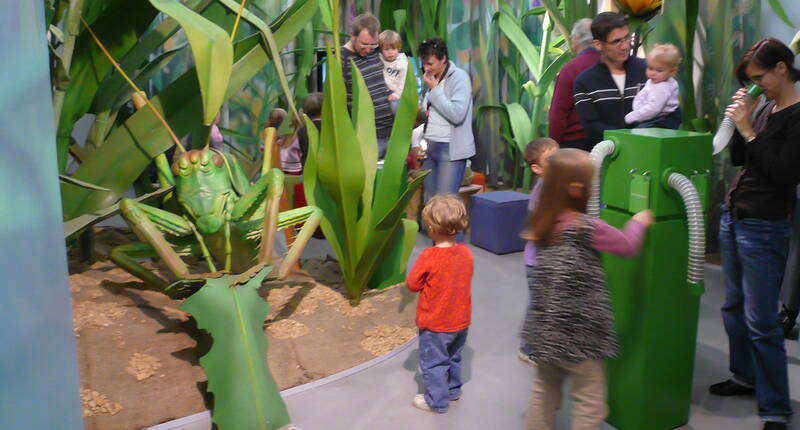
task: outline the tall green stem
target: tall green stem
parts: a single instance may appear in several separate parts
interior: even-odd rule
[[[80,18],[83,7],[83,0],[73,0],[70,5],[67,16],[65,29],[64,40],[61,57],[65,72],[69,73],[73,53],[76,40],[79,33],[80,25]],[[66,92],[66,90],[55,89],[53,97],[54,121],[57,128]]]

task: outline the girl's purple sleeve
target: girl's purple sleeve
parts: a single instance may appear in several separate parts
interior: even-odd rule
[[[643,224],[632,219],[627,222],[622,231],[599,219],[594,219],[594,226],[591,238],[593,248],[599,251],[613,254],[625,257],[630,257],[636,255],[640,251],[644,238],[647,227]]]

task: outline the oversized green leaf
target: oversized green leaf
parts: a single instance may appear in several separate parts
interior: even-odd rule
[[[353,125],[360,144],[360,151],[363,163],[364,173],[364,184],[361,199],[361,213],[356,227],[359,237],[365,237],[371,226],[372,207],[373,195],[377,166],[378,152],[375,125],[374,105],[361,73],[355,63],[351,61],[351,68],[353,76],[352,105]],[[362,252],[364,241],[360,241],[356,252]]]
[[[59,178],[61,182],[89,189],[100,191],[111,191],[106,188],[102,187],[86,182],[78,180],[67,175],[60,174]]]
[[[503,12],[498,12],[494,18],[497,21],[498,27],[502,32],[514,46],[520,54],[527,65],[529,70],[534,73],[534,77],[538,82],[539,76],[535,74],[539,60],[539,50],[528,38],[517,21],[509,15]]]
[[[364,289],[368,287],[385,286],[403,276],[405,263],[408,225],[400,221],[408,201],[423,181],[424,175],[408,186],[405,172],[405,161],[417,108],[413,69],[407,76],[407,82],[399,104],[382,169],[375,180],[367,179],[376,164],[376,146],[373,105],[358,69],[354,67],[353,122],[348,115],[341,66],[328,49],[328,73],[325,85],[321,132],[321,138],[317,140],[316,131],[307,117],[306,122],[309,132],[309,152],[304,170],[306,200],[323,210],[322,229],[337,255],[351,302],[358,302]],[[380,220],[381,228],[375,227]]]
[[[571,27],[572,23],[568,22],[561,10],[557,7],[556,3],[551,0],[541,0],[541,4],[547,11],[551,18],[555,24],[559,32],[566,38],[571,32]]]
[[[792,28],[795,28],[795,26],[790,19],[787,14],[780,0],[768,0],[768,1],[776,15],[787,25]]]
[[[254,14],[243,8],[241,17],[257,28],[260,32],[265,42],[269,48],[269,52],[275,57],[271,58],[273,67],[275,67],[279,82],[284,93],[291,114],[299,120],[294,101],[294,96],[289,87],[287,76],[280,55],[280,50],[272,32],[268,25]],[[240,3],[233,0],[218,0],[232,11],[238,11],[240,8]],[[287,126],[290,123],[286,122]]]
[[[520,151],[523,152],[527,144],[533,137],[533,132],[531,120],[524,108],[518,103],[505,104],[509,120],[515,143]]]
[[[333,14],[331,4],[330,5],[331,0],[318,0],[323,22],[328,28],[333,30],[336,29],[336,25],[334,25]]]
[[[64,91],[68,88],[70,81],[69,74],[62,59],[50,43],[48,43],[48,48],[50,52],[50,58],[54,60],[53,74],[52,79],[54,82],[54,86],[56,90]]]
[[[395,11],[394,12],[394,19],[397,26],[397,32],[401,34],[405,34],[407,43],[410,49],[413,58],[417,58],[417,39],[414,34],[413,25],[408,25],[407,16],[407,9],[400,9]]]
[[[681,89],[680,94],[684,125],[688,125],[696,116],[696,107],[694,89],[694,80],[692,63],[694,58],[695,31],[699,9],[699,0],[689,0],[687,1],[673,1],[664,3],[660,17],[653,21],[654,25],[652,33],[647,37],[647,46],[656,43],[670,43],[677,46],[688,65],[680,67],[679,72],[676,78],[680,84]],[[710,65],[706,69],[710,73],[715,66]]]
[[[373,210],[372,226],[384,218],[406,187],[407,179],[405,162],[407,158],[411,136],[418,110],[418,98],[416,92],[416,79],[413,68],[409,67],[403,92],[400,98],[388,145],[383,168],[380,176],[377,181]]]
[[[130,49],[118,62],[123,70],[130,73],[141,68],[152,54],[180,29],[179,23],[175,20],[168,17],[143,35],[137,44]],[[111,104],[117,99],[116,95],[128,89],[128,84],[118,72],[114,71],[107,75],[99,87],[90,111],[96,113],[111,110]],[[198,13],[203,11],[215,0],[188,0],[185,5]]]
[[[125,103],[130,99],[133,89],[125,82],[121,82],[117,87],[101,87],[98,91],[93,108],[100,112],[111,111],[116,111]],[[148,81],[163,70],[178,54],[182,52],[186,46],[185,44],[164,52],[149,62],[141,69],[132,75],[132,79],[139,88],[145,87]]]
[[[207,331],[214,340],[208,354],[200,358],[200,363],[208,378],[208,391],[214,394],[213,422],[221,429],[275,430],[290,423],[288,412],[267,366],[267,339],[263,331],[263,324],[269,310],[268,305],[257,291],[271,267],[267,267],[243,285],[231,287],[231,282],[237,277],[228,275],[220,278],[206,280],[205,285],[181,304],[180,308],[194,316],[198,327]]]
[[[427,170],[420,173],[407,187],[399,198],[393,202],[391,207],[382,218],[376,220],[374,228],[378,230],[385,230],[393,227],[401,218],[405,212],[406,207],[416,191],[423,185],[425,177],[432,171]]]
[[[98,150],[76,170],[72,177],[111,189],[110,193],[100,193],[90,190],[62,188],[62,202],[66,220],[114,204],[156,155],[160,154],[173,145],[170,137],[149,109],[142,109],[130,117],[122,126],[115,130]],[[177,135],[182,136],[201,123],[202,113],[202,101],[197,90],[198,86],[196,72],[190,69],[150,101],[161,111]],[[268,63],[269,55],[259,43],[260,35],[254,35],[236,44],[235,50],[236,60],[227,93],[227,98],[236,93],[258,72]],[[298,0],[272,24],[276,40],[280,46],[284,46],[292,40],[316,11],[316,0]],[[235,16],[231,14],[228,18],[232,21]]]
[[[294,80],[294,84],[295,92],[294,97],[298,100],[303,100],[309,92],[308,87],[308,78],[311,74],[312,69],[315,67],[315,35],[311,21],[305,27],[298,38],[298,42],[300,46],[299,53],[298,70]]]
[[[220,27],[184,5],[177,0],[149,0],[152,5],[162,12],[179,22],[185,32],[192,50],[198,81],[203,102],[203,125],[211,125],[219,109],[224,101],[232,69],[233,51],[229,35]]]
[[[346,96],[341,64],[328,49],[327,77],[325,84],[320,142],[318,151],[319,181],[318,186],[322,186],[334,199],[338,203],[337,211],[344,230],[339,233],[343,236],[342,245],[345,254],[355,253],[358,248],[359,237],[356,226],[361,198],[364,186],[365,167],[361,158],[357,154],[362,149],[347,111]],[[346,277],[355,272],[355,266],[346,264],[355,262],[351,259],[341,261],[343,275]]]
[[[68,89],[63,95],[63,106],[60,110],[57,129],[57,145],[59,157],[59,165],[62,172],[66,165],[66,157],[74,124],[88,111],[100,83],[113,68],[86,31],[82,31],[75,41],[75,48],[69,69],[70,85]],[[100,16],[95,21],[89,21],[94,31],[114,58],[120,58],[136,44],[141,34],[146,30],[157,14],[156,10],[143,0],[113,0],[108,2]]]
[[[118,214],[119,212],[119,204],[117,203],[98,211],[82,215],[65,222],[64,223],[64,238],[69,239],[82,231],[86,228]],[[141,202],[147,202],[168,194],[174,187],[172,186],[162,188],[150,193],[137,197],[134,201]]]
[[[319,133],[315,124],[304,114],[305,124],[309,141],[307,159],[303,171],[303,185],[306,201],[311,205],[319,207],[323,212],[324,216],[321,221],[321,227],[329,244],[339,258],[344,258],[343,238],[340,238],[339,233],[344,229],[336,208],[337,204],[322,186],[318,186],[319,168],[318,158],[319,142]]]

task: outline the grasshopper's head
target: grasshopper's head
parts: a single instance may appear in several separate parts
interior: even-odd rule
[[[203,234],[212,234],[218,232],[227,220],[231,201],[236,195],[233,190],[228,169],[222,154],[212,149],[191,150],[176,157],[173,162],[172,169],[176,179],[176,197],[186,213],[194,219],[199,232]]]

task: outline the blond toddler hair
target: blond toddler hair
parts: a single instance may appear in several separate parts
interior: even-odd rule
[[[382,49],[391,49],[389,48],[401,49],[402,44],[402,40],[400,36],[397,32],[390,30],[385,30],[380,33],[378,39],[379,47]]]
[[[454,195],[449,194],[447,195],[436,195],[429,200],[422,212],[422,217],[429,230],[436,233],[447,236],[452,236],[466,229],[468,225],[468,219],[465,206],[461,199]]]
[[[656,44],[650,51],[647,56],[648,63],[656,63],[666,67],[676,68],[680,65],[682,58],[677,47],[671,44]]]

